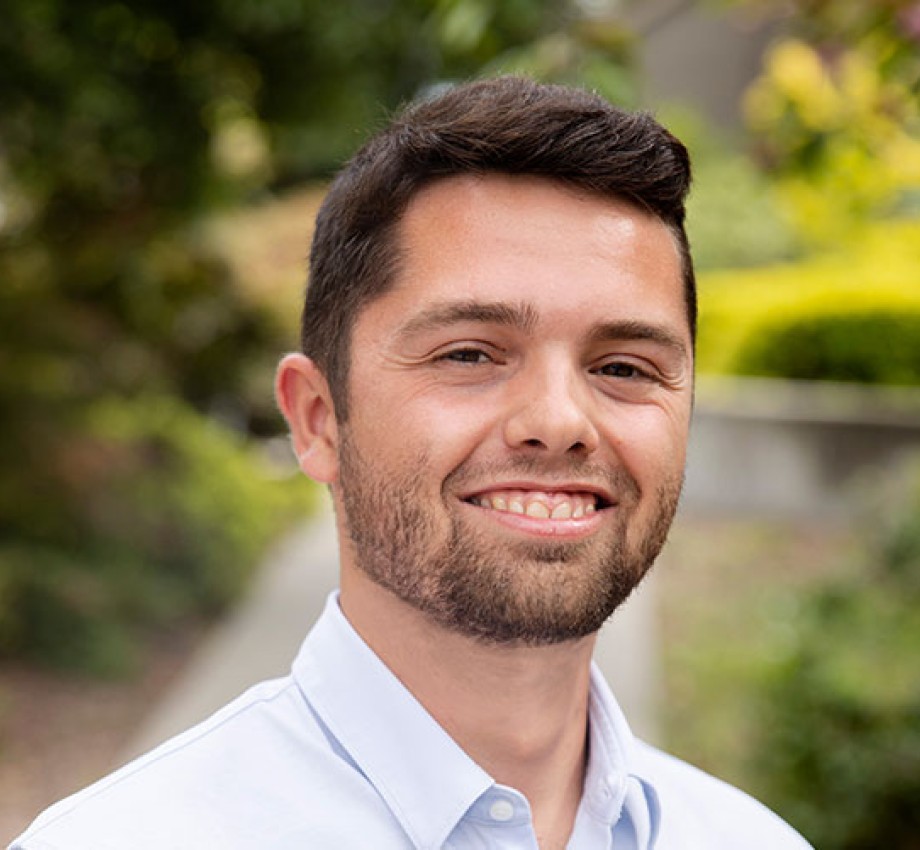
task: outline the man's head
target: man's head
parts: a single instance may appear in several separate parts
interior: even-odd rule
[[[369,143],[339,178],[320,214],[304,326],[305,355],[288,355],[279,368],[278,392],[303,472],[330,485],[339,525],[343,608],[395,627],[414,610],[444,629],[497,644],[545,645],[592,634],[640,581],[663,544],[680,492],[692,398],[694,289],[683,226],[683,200],[689,176],[685,149],[649,118],[625,115],[590,95],[514,79],[467,86],[417,106]]]
[[[689,157],[683,145],[648,115],[623,112],[596,95],[577,89],[539,84],[522,78],[504,77],[459,86],[409,107],[356,154],[332,184],[318,216],[311,254],[310,282],[303,316],[301,342],[303,352],[318,364],[330,383],[338,419],[345,421],[348,410],[348,374],[353,325],[361,309],[392,287],[401,266],[400,224],[406,208],[421,189],[435,181],[458,175],[508,174],[546,177],[593,194],[627,201],[659,218],[673,234],[680,254],[687,320],[693,337],[696,323],[696,293],[694,275],[684,225],[684,203],[690,181]]]

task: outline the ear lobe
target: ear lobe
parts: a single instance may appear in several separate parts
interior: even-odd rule
[[[338,467],[337,453],[338,437],[334,406],[326,378],[312,360],[301,354],[289,354],[282,359],[277,369],[275,385],[276,399],[290,429],[294,449],[301,470],[319,483],[332,484],[337,477]]]

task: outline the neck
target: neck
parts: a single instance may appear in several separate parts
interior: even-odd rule
[[[434,625],[427,617],[357,573],[343,574],[341,601],[343,611],[360,635],[462,749],[498,783],[517,789],[528,799],[541,848],[564,846],[573,826],[582,791],[587,755],[587,710],[590,662],[595,636],[550,646],[534,647],[488,645]]]

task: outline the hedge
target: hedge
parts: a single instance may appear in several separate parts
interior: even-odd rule
[[[920,384],[920,222],[910,221],[872,225],[858,242],[837,252],[797,263],[746,270],[722,271],[700,276],[701,311],[698,364],[699,372],[794,378]]]
[[[847,313],[830,311],[766,323],[761,332],[747,341],[737,354],[736,369],[741,375],[774,376],[803,380],[824,380],[903,385],[920,384],[920,309],[911,305],[907,310],[868,309],[863,312]]]

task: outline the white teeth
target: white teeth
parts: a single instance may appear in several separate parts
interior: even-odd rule
[[[571,503],[567,502],[562,502],[555,507],[550,515],[552,519],[567,519],[571,517],[573,513],[573,509]]]
[[[527,516],[546,519],[550,517],[550,510],[547,505],[539,501],[532,501],[527,505],[526,512]]]
[[[523,491],[518,494],[513,493],[502,495],[480,495],[472,497],[470,501],[474,504],[484,508],[540,519],[566,520],[582,518],[597,511],[596,498],[590,494],[579,493],[554,495],[550,493],[542,496]]]

